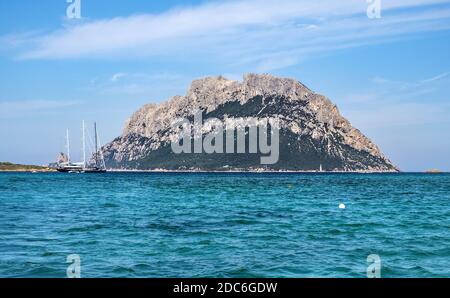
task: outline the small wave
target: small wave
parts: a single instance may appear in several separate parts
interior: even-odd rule
[[[332,235],[334,235],[345,234],[346,232],[345,230],[335,229],[330,229],[328,233]]]
[[[133,268],[129,267],[119,266],[115,268],[111,271],[115,274],[127,274],[127,275],[131,273],[132,274],[136,273],[136,272]]]
[[[13,183],[20,182],[27,182],[30,180],[28,179],[16,177],[12,177],[8,179],[8,181]]]
[[[47,251],[42,254],[43,257],[47,257],[57,255],[57,253],[53,252],[51,252]]]
[[[245,219],[232,219],[234,220],[229,220],[225,221],[225,224],[240,225],[250,225],[259,224],[260,222],[255,220]]]
[[[106,203],[100,206],[103,206],[101,207],[110,208],[114,208],[119,207],[119,205],[112,203]]]
[[[244,278],[242,277],[248,278],[252,278],[261,277],[256,274],[252,272],[249,268],[243,267],[239,267],[241,268],[234,269],[227,271],[226,271],[219,277],[226,278]]]
[[[172,224],[160,222],[161,223],[150,223],[145,226],[145,227],[150,229],[161,230],[171,232],[177,232],[182,230],[183,228],[183,226],[175,224]]]
[[[101,224],[95,224],[93,225],[86,226],[80,227],[76,227],[70,228],[66,231],[69,232],[84,232],[97,230],[101,229],[106,228],[106,226]]]
[[[21,272],[19,277],[24,277],[24,278],[28,277],[39,278],[60,278],[64,277],[65,272],[60,270],[61,269],[56,266],[51,266],[41,264],[37,264],[28,262],[26,264],[28,268],[28,269]]]

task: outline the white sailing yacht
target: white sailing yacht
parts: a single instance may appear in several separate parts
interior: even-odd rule
[[[67,128],[66,135],[66,143],[67,157],[67,161],[59,164],[57,170],[58,172],[69,173],[102,173],[106,172],[106,168],[102,153],[98,149],[98,140],[97,127],[95,122],[94,125],[95,147],[93,164],[88,164],[86,160],[86,152],[85,123],[83,120],[82,125],[82,137],[83,157],[83,161],[75,163],[71,162],[70,151],[70,144],[69,131]]]

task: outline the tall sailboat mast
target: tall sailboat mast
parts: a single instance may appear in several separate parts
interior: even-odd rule
[[[86,168],[86,149],[85,132],[85,122],[83,119],[82,124],[82,138],[83,160],[83,168]]]
[[[95,140],[95,164],[97,168],[98,165],[98,140],[97,129],[96,122],[94,122],[94,126]]]
[[[67,156],[67,160],[70,165],[70,144],[69,133],[69,129],[67,129],[66,132],[66,142]]]

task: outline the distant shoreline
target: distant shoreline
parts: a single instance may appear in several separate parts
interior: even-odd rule
[[[260,174],[269,173],[328,173],[359,173],[363,174],[368,173],[400,173],[397,171],[311,171],[303,170],[305,171],[285,170],[228,170],[213,170],[209,171],[205,170],[166,170],[162,169],[150,170],[132,170],[114,169],[112,170],[108,170],[108,172],[115,173],[257,173],[255,174],[262,173]]]
[[[43,166],[29,165],[16,164],[8,162],[0,162],[0,172],[25,172],[23,173],[30,172],[56,172],[56,170],[48,167]]]
[[[211,173],[227,174],[240,173],[267,174],[277,174],[275,173],[284,174],[282,173],[288,174],[292,173],[305,174],[313,173],[320,174],[385,174],[408,173],[418,173],[434,175],[439,174],[445,174],[449,172],[434,170],[429,170],[418,172],[387,171],[329,171],[307,170],[273,170],[255,169],[247,170],[243,169],[227,170],[210,170],[212,171],[198,169],[180,170],[154,169],[147,170],[127,169],[109,169],[107,173],[202,173],[206,174]],[[0,173],[58,173],[57,169],[43,166],[15,164],[7,162],[0,162]]]
[[[450,172],[446,172],[432,173],[424,171],[416,172],[388,171],[321,171],[323,172],[317,171],[185,171],[151,170],[108,170],[108,173],[203,173],[207,174],[212,173],[222,173],[226,174],[228,173],[232,174],[237,173],[265,174],[409,174],[413,173],[422,174],[428,174],[432,175],[441,174],[446,174],[450,173]]]
[[[27,170],[23,169],[13,170],[5,170],[1,169],[0,172],[1,173],[57,173],[57,171],[52,169],[44,170]]]
[[[141,173],[166,174],[362,174],[360,175],[369,174],[425,174],[430,175],[449,174],[450,172],[441,172],[435,173],[423,171],[421,172],[401,172],[387,171],[383,172],[379,171],[366,171],[368,172],[360,171],[325,171],[321,172],[317,171],[166,171],[144,170],[108,170],[107,173],[115,173],[119,174],[124,173],[134,173],[138,174]],[[12,170],[6,170],[0,169],[0,173],[59,173],[57,170],[48,168],[50,169],[38,170],[28,170],[24,169]]]

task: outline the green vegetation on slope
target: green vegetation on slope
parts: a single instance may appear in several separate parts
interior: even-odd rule
[[[30,165],[23,165],[15,164],[8,162],[0,162],[0,171],[16,171],[20,172],[35,171],[51,171],[49,168],[40,166]]]

